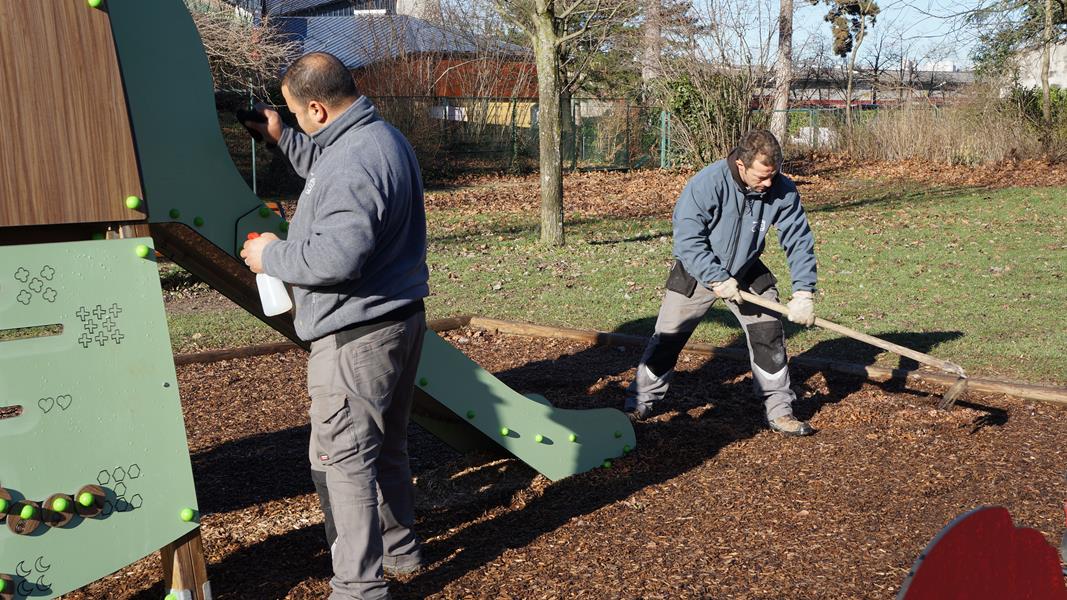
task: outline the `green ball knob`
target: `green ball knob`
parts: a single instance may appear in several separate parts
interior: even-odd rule
[[[475,411],[471,410],[467,411],[466,415],[468,419],[474,419],[475,417]]]
[[[284,233],[288,231],[289,229],[289,224],[287,221],[283,221],[279,223],[279,230]]]
[[[573,443],[577,442],[578,438],[576,434],[572,433],[568,435],[568,440]]]
[[[150,252],[150,248],[147,246],[142,244],[136,246],[135,251],[136,255],[141,258],[145,258],[149,256]]]
[[[65,498],[60,497],[55,499],[52,504],[52,510],[58,512],[66,512],[70,509],[70,505],[69,501]]]
[[[194,218],[193,222],[196,227],[200,227],[204,225],[205,222],[203,218],[199,216],[198,216]]]
[[[179,600],[177,596],[172,593],[170,593],[165,596],[164,600]]]
[[[194,510],[190,508],[185,508],[181,510],[180,515],[181,520],[185,522],[190,522],[194,520],[195,514]]]
[[[88,6],[92,8],[98,8],[102,6],[103,2],[103,0],[88,0]]]
[[[613,466],[610,460],[605,460],[602,465],[604,469],[609,469]]]
[[[420,387],[424,387],[428,385],[428,380],[425,378],[421,378],[419,381],[419,385]]]
[[[0,579],[0,593],[2,593],[6,591],[7,583],[7,581],[3,579]]]
[[[544,439],[543,435],[539,434],[536,434],[534,439],[536,443],[542,443]]]
[[[615,431],[614,433],[614,437],[617,439],[622,437],[623,435],[621,431]]]
[[[24,505],[20,512],[20,517],[24,520],[28,520],[33,518],[36,512],[34,507],[31,505]]]
[[[139,197],[131,195],[125,199],[125,204],[128,209],[135,210],[140,208],[142,201]]]
[[[259,208],[259,216],[264,218],[269,217],[271,213],[271,209],[265,206],[263,206]]]
[[[95,501],[93,494],[89,492],[84,492],[79,495],[77,500],[80,505],[87,508],[92,506]]]
[[[500,430],[500,434],[503,436],[509,436],[510,432],[510,429],[506,427],[502,427]]]
[[[5,514],[9,508],[10,504],[8,500],[0,497],[0,514]]]
[[[632,451],[632,448],[628,445],[624,445],[623,449],[623,453],[626,454],[627,454]]]
[[[176,219],[180,218],[181,214],[180,210],[175,208],[170,210],[169,213],[170,218],[175,219]]]

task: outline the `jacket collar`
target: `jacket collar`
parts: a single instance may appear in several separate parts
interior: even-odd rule
[[[310,138],[320,147],[325,149],[350,130],[362,127],[379,119],[377,112],[372,102],[365,96],[360,96],[340,115],[326,126],[313,134]]]

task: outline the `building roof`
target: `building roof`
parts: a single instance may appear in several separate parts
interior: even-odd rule
[[[529,50],[513,44],[475,39],[417,18],[403,15],[356,15],[329,17],[295,17],[275,18],[273,24],[301,45],[300,54],[317,51],[323,51],[335,55],[349,68],[359,68],[375,62],[392,59],[405,55],[425,53],[456,54],[470,54],[488,51],[514,55],[527,55]]]

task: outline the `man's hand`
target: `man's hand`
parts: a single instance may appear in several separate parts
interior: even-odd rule
[[[267,245],[280,239],[274,233],[263,233],[257,237],[247,240],[239,254],[251,271],[258,274],[263,272],[262,261],[263,250]]]
[[[792,322],[809,327],[813,325],[815,321],[814,306],[814,294],[809,291],[795,291],[790,301],[787,306],[789,310],[788,319]]]
[[[279,113],[266,105],[258,102],[253,109],[267,118],[265,123],[246,120],[243,124],[247,127],[258,132],[268,144],[277,145],[284,129],[284,125]]]
[[[727,280],[719,282],[712,282],[712,290],[718,297],[735,302],[737,304],[743,303],[743,299],[741,296],[736,279],[732,277]]]

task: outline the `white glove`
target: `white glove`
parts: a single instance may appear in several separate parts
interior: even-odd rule
[[[811,327],[815,322],[814,305],[814,294],[809,291],[795,291],[787,307],[789,311],[788,317],[789,321]]]
[[[743,303],[736,279],[731,277],[727,280],[718,282],[712,282],[712,291],[720,298],[732,301],[738,304]]]

